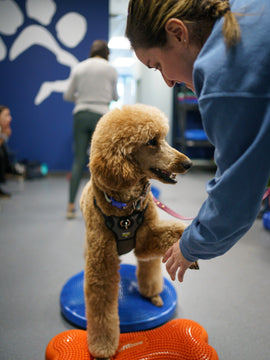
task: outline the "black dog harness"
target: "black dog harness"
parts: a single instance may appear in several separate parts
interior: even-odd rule
[[[104,218],[107,228],[113,232],[115,236],[117,247],[118,255],[126,254],[136,247],[136,235],[137,231],[142,224],[144,220],[144,215],[148,205],[141,211],[134,211],[131,215],[118,217],[119,216],[108,216],[104,214],[98,206],[95,199],[94,197],[94,204],[96,208],[100,211]]]

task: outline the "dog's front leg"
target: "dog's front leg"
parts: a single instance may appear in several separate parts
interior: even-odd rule
[[[84,287],[86,312],[88,345],[90,353],[97,359],[108,359],[115,354],[119,343],[119,331],[118,298],[119,281],[120,277],[119,272],[119,260],[115,249],[96,249],[96,252],[89,248],[86,257]]]
[[[156,257],[163,257],[166,251],[173,245],[180,240],[182,234],[186,227],[186,225],[179,221],[172,221],[160,220],[154,227],[153,223],[150,230],[146,232],[142,231],[142,237],[145,241],[137,241],[138,245],[137,245],[135,250],[135,254],[139,259],[144,260],[150,259]],[[190,269],[200,269],[196,260],[190,267]]]
[[[186,226],[186,225],[179,221],[171,221],[159,220],[157,224],[151,224],[151,228],[146,230],[146,232],[143,231],[139,234],[137,244],[135,251],[136,256],[141,259],[147,259],[155,257],[162,257],[165,253],[173,244],[179,240]],[[140,235],[141,235],[142,240],[140,240]]]
[[[159,257],[155,259],[151,259],[142,261],[138,259],[137,273],[137,279],[139,287],[140,294],[145,297],[149,298],[152,303],[157,306],[162,306],[163,302],[159,294],[163,291],[163,280],[161,266],[161,261]]]
[[[142,228],[138,235],[137,245],[135,249],[135,254],[138,260],[137,277],[140,293],[144,296],[150,299],[153,304],[157,306],[163,306],[163,301],[159,294],[163,291],[163,280],[161,266],[161,258],[172,245],[179,240],[186,226],[180,222],[159,220],[157,224],[151,224],[151,228]]]

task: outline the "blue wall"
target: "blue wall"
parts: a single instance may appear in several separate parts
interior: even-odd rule
[[[72,114],[73,104],[64,102],[61,90],[46,93],[46,89],[57,86],[56,81],[62,81],[68,78],[71,68],[76,62],[81,61],[88,57],[91,44],[96,39],[108,39],[108,0],[100,0],[96,1],[88,0],[42,0],[44,7],[47,3],[51,19],[39,18],[44,13],[44,9],[36,9],[37,0],[6,0],[0,3],[0,77],[1,81],[0,92],[0,104],[4,104],[10,107],[13,119],[12,124],[13,133],[9,141],[9,147],[16,155],[18,159],[38,160],[46,163],[50,170],[70,170],[72,159]],[[79,18],[82,22],[78,25],[83,25],[84,19],[86,32],[82,39],[73,40],[76,44],[65,43],[63,39],[69,42],[74,32],[80,27],[70,22],[70,26],[62,28],[62,39],[57,30],[64,16],[72,12],[77,14],[71,16],[71,20],[67,16],[67,22]],[[57,51],[47,49],[51,40]],[[45,96],[41,99],[36,96],[42,93]],[[1,3],[8,4],[5,8],[1,8]],[[45,40],[47,36],[49,41],[40,40],[43,35]],[[44,86],[41,92],[41,85],[48,81]],[[64,31],[71,31],[70,36]],[[3,12],[6,14],[3,22]],[[59,58],[55,57],[57,52]]]

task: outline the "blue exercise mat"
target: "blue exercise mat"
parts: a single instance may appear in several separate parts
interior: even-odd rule
[[[161,325],[169,320],[173,315],[176,307],[177,299],[176,291],[170,281],[164,278],[164,289],[160,295],[164,303],[163,307],[156,307],[147,299],[141,296],[138,290],[138,286],[135,272],[136,268],[134,265],[122,264],[120,268],[120,275],[121,277],[119,291],[119,306],[120,328],[121,333],[139,331],[150,329]],[[63,287],[60,296],[61,311],[65,318],[73,324],[77,326],[86,329],[85,306],[83,288],[84,270],[69,279]]]

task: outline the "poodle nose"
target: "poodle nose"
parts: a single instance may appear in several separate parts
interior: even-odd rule
[[[182,162],[182,165],[185,170],[187,170],[191,168],[192,166],[193,165],[191,160],[184,160],[186,161]]]

